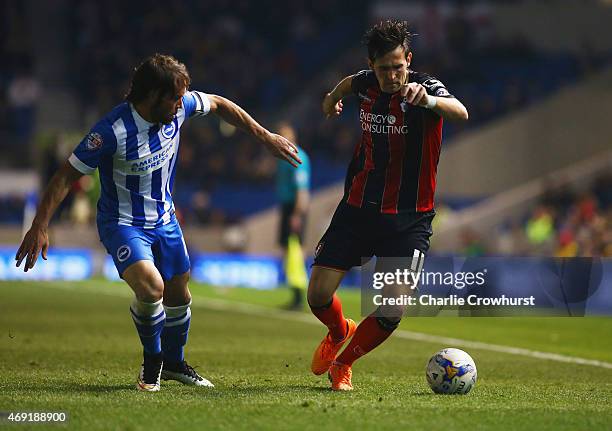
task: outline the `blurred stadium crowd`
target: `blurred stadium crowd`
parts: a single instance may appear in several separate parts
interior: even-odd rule
[[[360,44],[362,33],[372,19],[366,0],[353,1],[350,7],[340,0],[284,1],[282,9],[273,1],[220,0],[213,2],[184,1],[171,4],[159,0],[145,2],[104,2],[71,0],[65,12],[69,14],[69,35],[63,47],[75,73],[70,82],[83,116],[77,120],[82,129],[50,134],[36,128],[36,108],[41,86],[37,77],[25,8],[20,2],[1,1],[0,50],[4,63],[0,71],[0,134],[2,141],[30,148],[30,164],[39,165],[44,183],[94,121],[120,101],[128,88],[130,69],[153,51],[171,53],[189,66],[194,88],[231,97],[271,128],[281,119],[289,120],[298,128],[299,144],[311,154],[314,189],[341,179],[360,132],[356,119],[356,104],[345,104],[345,114],[337,121],[325,121],[318,107],[321,96],[338,77],[366,68],[365,50]],[[439,77],[470,110],[470,121],[461,125],[445,124],[445,142],[458,133],[477,127],[527,105],[601,67],[605,59],[592,55],[587,47],[582,51],[552,54],[539,52],[524,39],[500,40],[490,24],[487,9],[470,10],[468,2],[456,2],[450,10],[447,3],[427,1],[421,18],[414,23],[414,68]],[[211,119],[193,122],[183,130],[175,201],[185,223],[224,224],[274,204],[273,183],[275,163],[264,150],[227,125]],[[502,244],[496,247],[504,252],[603,253],[600,245],[585,241],[585,232],[611,225],[610,193],[595,185],[592,193],[582,196],[556,193],[526,217],[525,223],[504,229],[513,246]],[[24,196],[0,196],[0,222],[20,222]],[[466,248],[479,253],[478,240],[466,235]],[[95,202],[95,191],[87,184],[81,186],[89,193],[83,202]],[[304,109],[293,109],[304,99],[315,100]],[[16,159],[13,166],[23,166]]]
[[[594,181],[586,187],[559,187],[551,186],[540,200],[516,220],[508,221],[497,227],[497,235],[488,238],[484,238],[471,230],[462,231],[460,255],[471,256],[500,255],[525,256],[553,256],[562,257],[593,256],[612,257],[612,174],[607,173],[596,177]]]

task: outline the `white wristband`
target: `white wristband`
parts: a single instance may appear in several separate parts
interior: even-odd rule
[[[435,96],[427,95],[426,103],[424,107],[427,109],[431,109],[434,108],[437,104],[437,100]]]

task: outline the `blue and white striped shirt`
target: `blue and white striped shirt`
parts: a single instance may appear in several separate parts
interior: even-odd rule
[[[91,129],[90,133],[85,137],[70,156],[69,161],[74,168],[84,174],[90,174],[98,167],[101,184],[101,194],[97,207],[97,221],[99,227],[118,225],[137,226],[150,229],[167,224],[172,220],[174,213],[174,206],[171,195],[176,169],[176,163],[179,146],[180,128],[187,118],[206,115],[210,110],[210,102],[205,93],[194,91],[187,91],[182,99],[182,106],[169,124],[153,124],[143,119],[128,101],[117,106]]]

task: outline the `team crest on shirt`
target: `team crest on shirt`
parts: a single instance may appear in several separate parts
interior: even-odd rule
[[[360,92],[359,91],[358,96],[359,98],[366,102],[371,102],[371,98],[370,98],[366,95]]]
[[[98,133],[96,132],[92,132],[87,135],[86,146],[87,150],[93,151],[98,149],[102,146],[103,140],[102,136]]]
[[[166,138],[170,139],[173,138],[176,133],[177,128],[175,123],[173,120],[172,122],[168,124],[164,124],[161,129],[162,135]]]

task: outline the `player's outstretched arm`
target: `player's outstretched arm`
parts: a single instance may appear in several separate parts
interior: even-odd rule
[[[262,142],[275,157],[285,160],[295,167],[302,162],[296,153],[298,153],[297,146],[282,136],[270,132],[262,126],[243,109],[232,101],[217,95],[208,95],[210,102],[210,111],[214,113],[227,122],[237,127]]]
[[[15,256],[16,266],[19,267],[23,259],[27,257],[24,269],[25,272],[34,267],[38,257],[38,255],[42,250],[42,256],[46,261],[49,242],[47,228],[52,215],[71,189],[73,183],[80,178],[83,174],[77,170],[67,161],[64,165],[57,171],[46,188],[30,229],[26,234]]]
[[[353,75],[350,75],[341,80],[332,91],[326,94],[322,102],[322,110],[328,119],[334,116],[338,116],[341,114],[343,107],[342,99],[352,93],[352,87],[351,89]]]
[[[401,91],[407,102],[413,105],[428,108],[435,112],[446,120],[468,120],[468,112],[466,108],[458,99],[451,97],[439,97],[428,94],[424,86],[418,83],[405,83]]]

